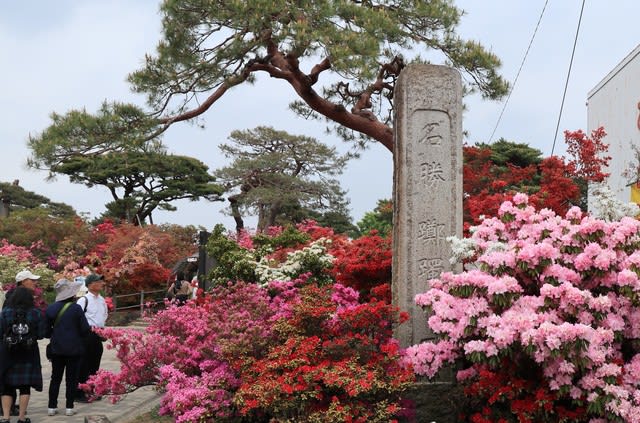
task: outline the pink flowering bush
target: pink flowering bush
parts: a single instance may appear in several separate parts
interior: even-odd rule
[[[268,290],[253,284],[239,283],[216,287],[208,296],[179,307],[174,304],[168,304],[168,308],[149,318],[149,325],[144,333],[135,330],[106,328],[99,331],[103,336],[110,339],[109,348],[116,348],[121,367],[118,374],[102,370],[83,387],[94,395],[110,394],[115,401],[128,392],[145,385],[156,385],[166,393],[161,402],[161,413],[176,416],[176,422],[189,422],[200,421],[213,417],[219,420],[234,415],[233,396],[240,383],[239,377],[250,358],[261,356],[273,338],[272,328],[276,320],[292,315],[285,305],[290,304],[298,285],[304,283],[305,279],[274,284]]]
[[[33,264],[37,264],[37,259],[33,254],[30,249],[20,246],[15,245],[11,243],[5,239],[0,239],[0,255],[5,256],[11,257],[17,261],[22,262],[28,262]]]
[[[214,296],[207,297],[197,306],[193,303],[180,307],[173,305],[149,318],[150,322],[145,334],[134,330],[105,328],[101,332],[104,336],[111,339],[111,347],[117,348],[117,355],[122,364],[118,374],[102,371],[87,384],[98,395],[109,393],[118,396],[144,385],[157,385],[168,391],[162,402],[162,412],[181,416],[188,409],[192,411],[187,418],[178,421],[199,421],[193,415],[192,407],[196,407],[203,416],[209,415],[223,417],[229,414],[229,391],[237,386],[236,372],[232,368],[236,352],[258,350],[269,337],[269,319],[273,312],[270,307],[268,296],[253,285],[238,284],[227,287],[217,288]],[[209,391],[208,395],[195,395],[203,390]]]
[[[470,410],[469,421],[503,421],[507,422],[540,421],[640,421],[640,250],[640,222],[628,217],[616,222],[607,222],[583,215],[578,208],[570,209],[564,218],[549,210],[535,211],[524,194],[517,194],[512,201],[503,203],[496,218],[486,219],[472,231],[473,257],[467,264],[467,271],[460,274],[445,273],[430,282],[431,290],[416,296],[416,302],[429,312],[428,325],[439,340],[408,347],[405,357],[417,373],[432,378],[443,366],[455,364],[460,371],[457,375],[469,395],[476,395],[476,409]],[[483,390],[489,379],[494,386]]]

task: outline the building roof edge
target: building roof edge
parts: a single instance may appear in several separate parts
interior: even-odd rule
[[[607,84],[611,79],[629,64],[634,58],[640,54],[640,43],[635,49],[628,54],[615,68],[611,71],[592,89],[588,92],[587,99],[588,100]]]

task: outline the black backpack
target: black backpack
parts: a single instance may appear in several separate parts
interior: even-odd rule
[[[29,348],[35,344],[35,339],[31,329],[27,320],[26,311],[23,309],[17,309],[15,319],[13,323],[8,325],[3,336],[3,342],[6,348],[10,351],[21,351]]]

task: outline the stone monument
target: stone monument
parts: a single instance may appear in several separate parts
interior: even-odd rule
[[[9,216],[10,212],[10,200],[9,196],[4,194],[3,191],[0,191],[0,218],[5,218]]]
[[[462,87],[460,74],[454,69],[443,66],[419,64],[406,66],[398,78],[394,94],[395,116],[394,177],[393,202],[394,206],[393,225],[392,297],[395,305],[410,314],[410,320],[397,328],[395,336],[404,348],[431,338],[426,322],[426,315],[414,302],[415,295],[426,291],[429,287],[428,281],[445,271],[460,271],[450,264],[450,245],[446,239],[449,235],[462,236]]]

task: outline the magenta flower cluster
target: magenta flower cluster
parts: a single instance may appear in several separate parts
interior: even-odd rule
[[[260,357],[277,341],[273,330],[279,322],[293,317],[293,307],[300,303],[299,288],[307,283],[309,273],[291,281],[273,281],[266,287],[238,282],[215,288],[210,295],[181,307],[167,302],[167,308],[148,318],[149,324],[145,332],[129,329],[104,328],[98,332],[110,340],[107,348],[116,348],[121,367],[118,373],[101,371],[82,387],[94,395],[110,395],[114,402],[127,393],[146,385],[154,385],[163,392],[160,413],[174,416],[178,423],[205,421],[221,421],[237,417],[238,410],[233,398],[241,384],[240,376],[247,364]],[[358,294],[350,288],[335,284],[334,298],[345,310],[358,305]]]

